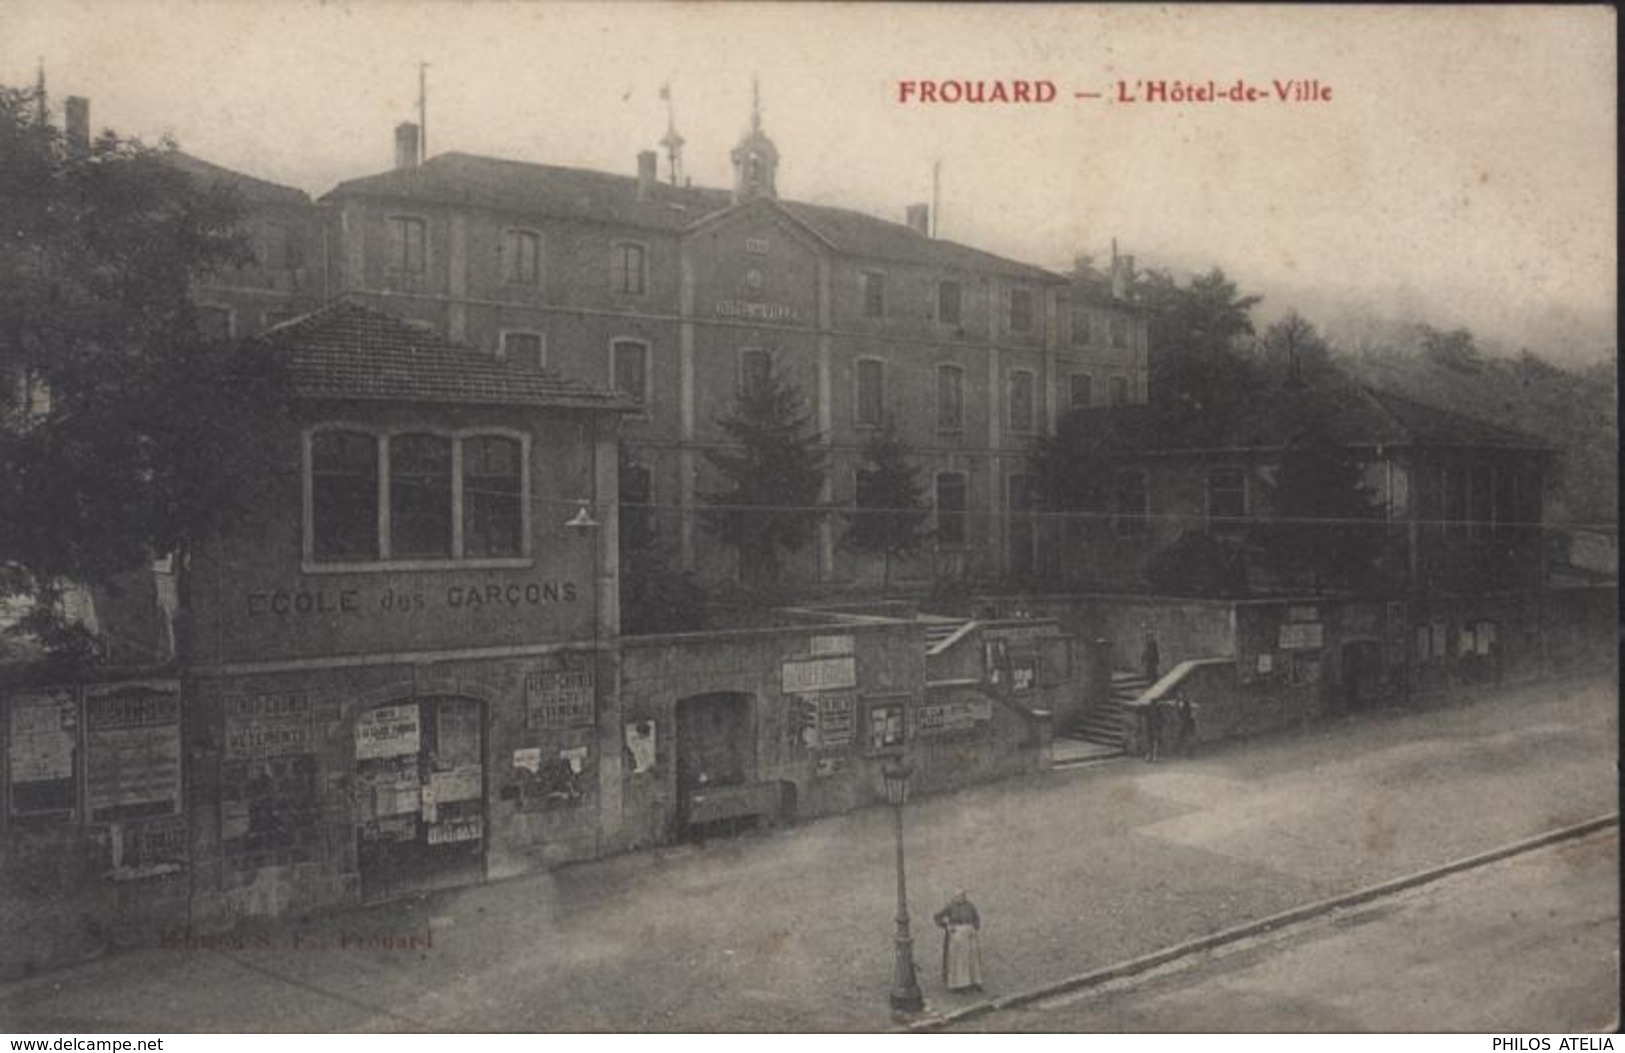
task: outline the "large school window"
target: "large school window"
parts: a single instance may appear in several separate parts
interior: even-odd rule
[[[884,276],[881,272],[865,271],[860,273],[863,301],[863,312],[866,317],[879,318],[885,316],[885,285]]]
[[[390,441],[390,553],[397,558],[449,558],[452,550],[453,481],[452,476],[452,441],[437,435],[407,434],[394,436]]]
[[[523,558],[527,551],[528,445],[521,436],[495,433],[378,433],[358,429],[322,428],[309,434],[306,485],[308,515],[305,548],[306,561],[316,567],[350,567],[354,565]]]
[[[1092,405],[1092,376],[1088,373],[1081,372],[1069,374],[1069,395],[1070,409],[1085,409]]]

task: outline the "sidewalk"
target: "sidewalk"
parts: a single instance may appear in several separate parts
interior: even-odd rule
[[[0,988],[0,1030],[255,1031],[331,1030],[872,1031],[893,1026],[887,1004],[894,888],[890,814],[872,809],[758,836],[635,854],[521,879],[256,930],[242,949],[147,949]],[[1021,990],[1617,809],[1617,695],[1612,680],[1530,686],[1425,714],[1380,713],[1317,727],[1301,735],[1223,746],[1191,760],[1099,764],[916,801],[908,811],[909,887],[922,984],[934,1010],[977,999],[945,995],[934,973],[939,949],[929,916],[957,887],[969,888],[983,915],[989,995]]]

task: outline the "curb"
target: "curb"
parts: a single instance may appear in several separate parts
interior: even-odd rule
[[[1617,825],[1621,815],[1617,812],[1550,831],[1491,850],[1337,896],[1315,902],[1162,949],[1134,958],[1024,991],[957,1009],[945,1014],[912,1021],[898,1030],[910,1033],[933,1032],[964,1021],[1147,972],[1175,960],[1212,949],[1337,910],[1440,880],[1445,877]]]

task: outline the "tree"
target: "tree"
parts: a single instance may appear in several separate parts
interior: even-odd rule
[[[1148,312],[1148,336],[1151,352],[1149,384],[1154,402],[1183,411],[1199,410],[1236,403],[1256,381],[1254,370],[1243,353],[1243,341],[1254,333],[1250,312],[1262,297],[1240,295],[1238,288],[1218,267],[1181,287],[1169,272],[1155,269],[1144,272],[1135,284],[1135,296]]]
[[[739,553],[743,581],[753,587],[769,586],[777,579],[781,552],[797,551],[814,538],[822,513],[817,504],[825,477],[826,453],[811,425],[802,394],[770,364],[766,373],[739,393],[732,411],[715,421],[731,442],[726,448],[706,451],[705,456],[727,481],[727,489],[703,496],[711,506],[701,515],[704,527]]]
[[[157,149],[107,133],[87,145],[69,143],[52,126],[40,93],[0,87],[0,379],[19,396],[0,421],[0,594],[23,598],[34,612],[24,624],[49,645],[70,639],[57,602],[68,585],[105,585],[161,554],[175,555],[183,606],[187,557],[244,509],[255,481],[269,478],[260,436],[265,422],[284,406],[279,372],[272,361],[244,358],[201,335],[189,291],[195,278],[215,268],[246,264],[252,257],[237,230],[240,206],[229,189],[198,187]]]
[[[847,513],[848,525],[842,544],[855,551],[883,557],[883,591],[889,593],[892,560],[916,555],[933,535],[928,525],[932,507],[909,446],[897,436],[893,419],[888,413],[882,428],[869,436],[860,448],[854,511]]]
[[[1270,326],[1260,340],[1259,357],[1262,366],[1272,378],[1299,385],[1310,383],[1333,370],[1331,349],[1314,325],[1293,310]]]
[[[691,574],[674,568],[675,558],[660,533],[647,486],[638,485],[639,473],[624,442],[619,445],[619,554],[622,612],[621,631],[630,634],[693,631],[702,628],[704,593]]]
[[[1364,480],[1364,466],[1352,450],[1330,438],[1319,421],[1311,421],[1285,449],[1277,471],[1274,517],[1256,533],[1264,557],[1286,581],[1299,581],[1306,578],[1315,591],[1330,587],[1360,590],[1375,584],[1374,571],[1386,541],[1380,507]]]

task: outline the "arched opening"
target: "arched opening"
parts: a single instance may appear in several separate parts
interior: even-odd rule
[[[755,734],[751,695],[734,692],[714,692],[681,699],[676,704],[676,735],[678,823],[685,836],[735,832],[752,824],[758,813],[751,807],[754,796],[750,791],[756,768]]]
[[[354,792],[358,862],[363,900],[375,900],[483,880],[486,842],[485,705],[475,699],[449,695],[404,699],[361,711],[354,724],[355,768]]]

